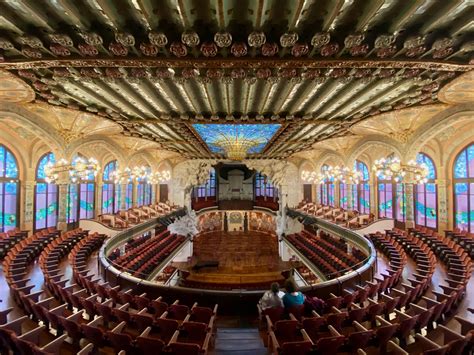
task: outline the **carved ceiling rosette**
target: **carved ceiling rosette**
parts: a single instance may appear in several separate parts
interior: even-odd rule
[[[296,43],[291,49],[291,54],[295,57],[301,57],[308,54],[309,52],[309,47],[307,43]]]
[[[311,41],[311,45],[316,48],[320,48],[329,43],[331,37],[329,33],[325,32],[319,32],[321,33],[317,33],[312,37]]]
[[[324,57],[335,55],[339,50],[339,44],[335,42],[331,43],[330,43],[321,47],[320,54]]]
[[[22,36],[18,38],[18,42],[23,45],[26,46],[28,46],[32,48],[43,48],[43,46],[42,41],[38,38],[39,37],[26,35],[27,36]]]
[[[200,41],[199,35],[194,31],[186,31],[182,33],[181,38],[182,43],[183,43],[189,47],[194,47],[198,45],[199,45]]]
[[[377,57],[381,58],[385,58],[393,56],[397,51],[397,48],[395,44],[395,39],[396,39],[394,35],[381,35],[376,38],[374,46],[376,50],[376,53]]]
[[[62,45],[56,43],[52,43],[50,46],[50,48],[51,52],[58,56],[69,56],[71,53],[69,49]]]
[[[187,50],[186,46],[182,43],[178,42],[174,41],[176,42],[171,43],[170,48],[170,52],[177,57],[183,57],[187,55]]]
[[[264,33],[264,32],[259,31],[255,31],[251,33],[250,33],[248,37],[248,42],[249,46],[259,48],[257,47],[261,47],[266,41],[266,37]]]
[[[152,57],[157,55],[159,51],[158,47],[156,45],[149,43],[141,43],[140,45],[140,49],[142,53],[146,56]]]
[[[119,32],[115,33],[115,41],[126,47],[130,47],[135,45],[135,39],[133,35],[129,33],[121,32]]]
[[[206,76],[211,79],[219,79],[223,77],[224,75],[224,71],[220,69],[213,68],[206,70]]]
[[[109,50],[116,56],[126,56],[128,53],[128,48],[119,42],[114,41],[109,44]]]
[[[94,32],[81,32],[80,35],[88,45],[97,46],[101,45],[103,44],[103,40],[101,36]]]
[[[278,52],[279,49],[277,44],[273,42],[271,43],[266,43],[262,45],[261,50],[262,55],[266,57],[270,57],[275,56]]]
[[[272,75],[272,73],[271,69],[267,68],[258,68],[255,74],[258,79],[262,79],[264,80],[268,78]]]
[[[202,54],[206,57],[213,57],[217,55],[218,51],[217,45],[213,42],[203,42],[201,45],[200,49]]]
[[[78,45],[78,48],[82,55],[89,56],[95,56],[99,53],[97,49],[94,45],[88,44],[84,44],[82,43]]]
[[[159,47],[164,47],[166,46],[168,42],[168,38],[167,37],[164,33],[151,31],[151,32],[148,33],[148,38],[150,42],[151,43]]]
[[[229,47],[232,43],[232,35],[228,32],[217,32],[214,36],[214,42],[216,43],[218,47],[224,48],[225,47]]]
[[[14,49],[14,46],[12,42],[7,39],[3,37],[0,37],[0,49],[6,50],[10,50]]]
[[[198,76],[199,76],[200,72],[198,69],[194,68],[184,68],[183,70],[182,68],[181,74],[183,78],[188,79],[194,78]]]
[[[231,72],[231,77],[234,79],[242,79],[246,77],[247,76],[247,72],[242,68],[233,68]]]
[[[231,53],[236,57],[241,57],[246,55],[247,53],[247,45],[243,42],[235,42],[237,43],[233,43],[231,47]]]
[[[291,47],[297,43],[299,37],[297,33],[295,32],[288,32],[281,35],[280,39],[280,43],[282,47],[287,48],[287,47]]]
[[[432,47],[433,51],[433,58],[437,59],[441,59],[446,57],[453,53],[454,49],[453,50],[454,43],[453,39],[449,38],[442,38],[440,39],[439,39],[434,42]]]
[[[27,57],[34,59],[38,59],[42,58],[42,54],[40,50],[26,45],[22,47],[21,52]]]

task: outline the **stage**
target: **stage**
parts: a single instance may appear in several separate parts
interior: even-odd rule
[[[252,231],[244,232],[208,232],[199,234],[194,240],[194,253],[190,262],[174,263],[172,265],[183,271],[186,276],[186,283],[227,284],[234,284],[270,283],[275,281],[284,282],[282,272],[290,269],[292,265],[288,262],[283,262],[278,255],[278,247],[276,235],[263,232]],[[217,262],[219,266],[209,267],[203,267],[198,270],[192,268],[197,265],[201,265],[206,262]]]

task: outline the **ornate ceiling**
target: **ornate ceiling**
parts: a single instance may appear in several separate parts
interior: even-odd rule
[[[262,151],[265,157],[283,158],[312,147],[316,142],[353,134],[353,130],[376,127],[377,123],[360,126],[367,119],[375,120],[381,112],[393,118],[393,111],[438,103],[438,91],[461,74],[472,69],[473,7],[471,1],[453,0],[440,1],[430,0],[258,0],[253,1],[191,0],[164,1],[136,0],[111,1],[46,0],[0,2],[0,67],[14,74],[30,85],[38,102],[100,116],[123,135],[148,140],[158,147],[191,158],[220,157],[212,152],[191,125],[201,123],[282,124],[281,129]],[[84,126],[99,130],[105,127],[91,120]],[[74,118],[60,127],[68,128]]]

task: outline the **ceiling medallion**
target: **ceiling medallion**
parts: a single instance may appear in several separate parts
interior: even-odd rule
[[[12,42],[3,37],[0,37],[0,49],[7,50],[9,50],[14,49],[14,46]]]
[[[295,57],[301,57],[308,54],[309,52],[309,46],[305,43],[296,43],[291,49],[291,54]]]
[[[64,34],[49,34],[49,37],[52,42],[60,45],[66,47],[71,47],[73,46],[73,42],[71,38],[68,35]]]
[[[58,56],[69,56],[71,53],[69,49],[62,45],[56,43],[52,43],[50,46],[50,48],[51,52]]]
[[[82,55],[89,56],[94,56],[98,55],[98,51],[96,47],[94,45],[81,43],[81,44],[78,45],[78,48]]]
[[[193,47],[197,46],[200,42],[200,39],[198,34],[194,31],[185,31],[187,32],[183,32],[181,38],[182,43],[183,43],[189,47]]]
[[[165,34],[161,32],[154,32],[152,31],[148,33],[148,36],[150,43],[159,47],[163,47],[167,45],[168,41],[168,40]]]
[[[329,43],[330,39],[331,38],[329,33],[325,32],[320,32],[322,33],[317,33],[312,37],[311,41],[311,45],[316,48],[320,48],[325,45]]]
[[[109,44],[109,50],[116,56],[125,56],[128,54],[128,50],[127,47],[120,43],[114,41]]]
[[[235,42],[237,43],[233,43],[231,47],[231,53],[236,57],[241,57],[246,55],[247,53],[247,45],[243,42]]]
[[[230,33],[226,32],[217,32],[214,36],[214,41],[217,45],[218,46],[222,48],[231,46],[232,40],[232,36]]]
[[[218,49],[215,43],[213,42],[205,42],[201,45],[200,49],[202,53],[205,57],[213,57],[217,55],[218,51]]]
[[[358,33],[360,34],[355,34],[349,35],[345,38],[344,43],[345,47],[347,48],[351,48],[356,46],[360,46],[365,38],[365,34],[362,34]]]
[[[267,43],[263,44],[261,48],[261,52],[263,56],[269,57],[273,56],[277,54],[279,49],[277,44],[273,42],[274,43]]]
[[[153,44],[149,43],[141,43],[140,45],[140,49],[142,53],[146,56],[155,56],[158,54],[159,50],[157,46]]]
[[[42,58],[42,54],[41,51],[35,48],[28,46],[23,46],[21,50],[22,54],[30,58],[37,59],[38,59]]]
[[[94,32],[82,32],[84,33],[80,33],[80,35],[88,45],[95,46],[101,45],[103,44],[103,40],[101,36]]]
[[[183,57],[187,55],[187,50],[186,46],[183,43],[177,42],[176,41],[172,43],[170,47],[170,52],[177,57]]]
[[[292,47],[298,40],[298,34],[294,32],[290,32],[292,33],[284,33],[280,38],[280,43],[282,47]]]
[[[42,48],[43,46],[42,42],[41,41],[38,37],[32,36],[23,36],[18,38],[18,42],[23,45],[28,46],[32,48]]]
[[[261,47],[266,41],[266,37],[264,33],[264,32],[259,31],[255,31],[248,35],[248,44],[252,47]]]
[[[129,33],[123,33],[119,32],[115,34],[115,40],[122,45],[126,47],[130,47],[135,45],[135,38]]]
[[[320,54],[325,57],[334,55],[339,51],[339,47],[338,43],[334,43],[336,42],[325,45],[322,47],[321,48]]]

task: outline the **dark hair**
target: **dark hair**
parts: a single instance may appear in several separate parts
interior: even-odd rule
[[[297,286],[293,279],[287,279],[285,283],[285,288],[288,293],[292,293],[297,291]]]
[[[279,291],[279,284],[275,282],[271,284],[271,291],[275,294],[277,294]]]

